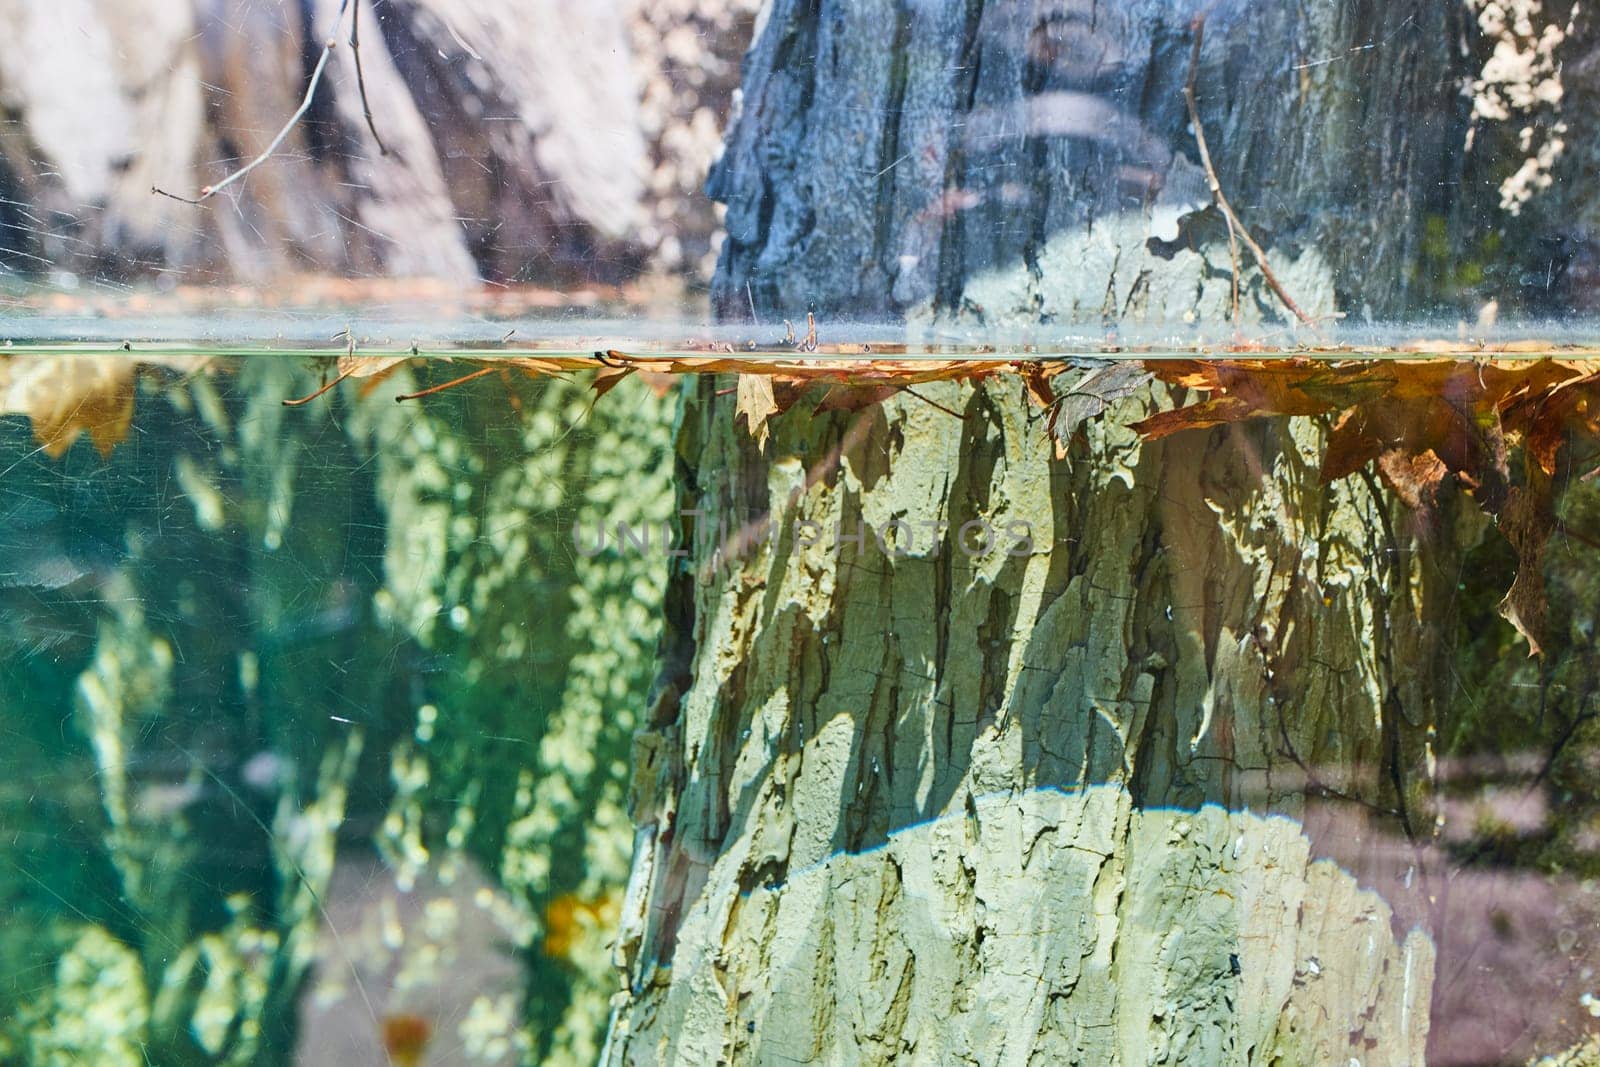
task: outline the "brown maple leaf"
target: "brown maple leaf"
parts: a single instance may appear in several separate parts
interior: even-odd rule
[[[64,455],[81,434],[86,433],[104,458],[128,433],[133,416],[138,377],[143,367],[158,366],[181,371],[194,371],[204,366],[210,357],[195,355],[155,355],[66,354],[0,356],[0,413],[26,415],[42,450],[54,459]]]
[[[1518,555],[1518,569],[1500,609],[1538,655],[1546,607],[1542,567],[1544,551],[1555,526],[1552,481],[1563,445],[1573,433],[1600,434],[1600,367],[1590,360],[1549,359],[1483,362],[1462,359],[1376,360],[1317,363],[1303,359],[1272,362],[1239,360],[1148,362],[1151,372],[1159,379],[1207,394],[1201,399],[1135,424],[1149,440],[1191,429],[1268,416],[1334,415],[1320,473],[1324,481],[1337,480],[1372,464],[1383,481],[1408,508],[1430,508],[1447,475],[1455,475],[1500,528]],[[1519,444],[1524,456],[1522,483],[1513,485],[1507,454]]]

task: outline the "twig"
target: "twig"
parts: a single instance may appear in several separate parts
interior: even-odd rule
[[[349,42],[352,50],[359,94],[365,120],[382,157],[387,157],[390,153],[378,132],[374,123],[373,114],[369,103],[359,45],[360,0],[352,0],[352,16]]]
[[[1238,310],[1237,251],[1234,242],[1235,231],[1252,253],[1266,282],[1284,305],[1305,325],[1313,327],[1314,321],[1294,301],[1272,271],[1265,253],[1236,214],[1223,192],[1212,161],[1198,110],[1196,87],[1205,20],[1203,14],[1192,22],[1193,38],[1190,67],[1184,90],[1184,94],[1208,186],[1227,223],[1230,237],[1230,250],[1234,255],[1234,314],[1237,319]]]
[[[154,186],[150,189],[153,194],[193,205],[202,204],[226,188],[242,179],[276,153],[290,133],[309,111],[331,56],[337,45],[337,39],[331,36],[325,43],[299,106],[264,150],[245,165],[216,183],[203,186],[196,198],[185,197]],[[388,156],[388,151],[375,129],[366,91],[359,50],[359,0],[342,0],[336,18],[336,25],[348,9],[353,13],[350,42],[356,65],[358,87],[366,120],[382,154]]]
[[[418,399],[437,394],[470,381],[495,373],[498,368],[494,366],[489,366],[439,385],[434,386],[412,394],[399,395],[395,397],[396,402],[401,402]]]
[[[304,397],[295,399],[286,399],[282,401],[283,406],[294,407],[304,406],[324,395],[350,376],[353,370],[347,370],[342,372],[312,393]]]
[[[202,187],[198,198],[187,198],[153,186],[152,193],[194,205],[199,205],[246,176],[272,156],[309,109],[330,57],[337,44],[336,40],[328,39],[314,71],[301,104],[264,151],[249,162],[217,183]]]
[[[902,391],[930,406],[944,413],[957,419],[964,419],[962,414],[919,393],[907,385]]]
[[[1570,538],[1594,549],[1600,549],[1600,539],[1572,528],[1568,523],[1558,522],[1557,529],[1562,536]],[[1585,474],[1585,478],[1590,477]]]
[[[346,368],[330,381],[326,381],[319,389],[305,397],[294,399],[283,399],[283,406],[296,407],[307,405],[327,393],[355,372],[356,366],[353,361],[355,346],[354,338],[348,326],[340,334],[336,334],[332,339],[343,337],[347,340],[346,355],[350,360]]]
[[[1405,820],[1405,814],[1402,810],[1385,807],[1358,795],[1326,784],[1298,752],[1291,739],[1287,726],[1284,702],[1278,701],[1277,714],[1280,737],[1280,754],[1285,755],[1305,776],[1305,783],[1301,791],[1303,796],[1338,800],[1353,804],[1376,814]]]

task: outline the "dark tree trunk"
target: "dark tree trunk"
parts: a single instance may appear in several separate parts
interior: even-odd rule
[[[1324,5],[1047,2],[823,3],[779,0],[748,59],[743,110],[709,188],[728,203],[728,243],[714,293],[723,316],[802,312],[808,307],[855,316],[966,309],[988,322],[1168,320],[1223,311],[1229,264],[1223,225],[1213,211],[1181,92],[1191,68],[1192,19],[1205,12],[1205,42],[1195,71],[1200,111],[1224,190],[1307,309],[1400,316],[1433,295],[1413,271],[1429,220],[1450,218],[1460,194],[1473,59],[1463,49],[1469,14],[1453,3],[1346,1]],[[1283,315],[1253,269],[1246,269],[1248,316]]]

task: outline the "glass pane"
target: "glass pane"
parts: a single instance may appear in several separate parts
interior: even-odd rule
[[[1600,1040],[1595,592],[1600,526],[1592,115],[1600,111],[1593,16],[1570,0],[1291,4],[779,0],[559,3],[486,0],[0,0],[0,850],[0,1061],[17,1064],[867,1062],[1586,1063]]]

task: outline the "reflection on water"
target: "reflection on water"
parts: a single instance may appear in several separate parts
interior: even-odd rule
[[[598,406],[577,383],[502,381],[401,406],[386,401],[417,386],[404,368],[369,395],[354,381],[302,410],[281,405],[320,384],[301,361],[273,358],[141,378],[127,440],[102,456],[88,437],[49,457],[23,417],[0,419],[0,884],[0,1060],[23,1063],[582,1063],[598,1056],[614,991],[643,975],[617,946],[634,831],[627,814],[631,745],[653,678],[666,553],[578,550],[574,529],[661,527],[673,518],[670,398],[629,382]],[[1514,562],[1486,538],[1459,575],[1461,630],[1446,641],[1456,686],[1431,752],[1434,803],[1406,826],[1345,787],[1388,768],[1308,767],[1294,788],[1307,794],[1299,820],[1237,808],[1143,804],[1118,784],[983,795],[967,810],[870,833],[817,863],[751,881],[748,907],[838,908],[883,854],[913,870],[947,835],[972,833],[989,911],[988,948],[1030,976],[1029,957],[1055,952],[1104,858],[1073,849],[1055,858],[1045,892],[1030,858],[1043,826],[1101,820],[1151,847],[1130,866],[1121,914],[1159,925],[1175,878],[1217,891],[1178,957],[1216,970],[1212,986],[1251,1027],[1277,1025],[1252,1005],[1290,1003],[1302,1012],[1396,1014],[1387,1030],[1442,1064],[1518,1062],[1575,1045],[1600,1026],[1600,808],[1592,614],[1597,550],[1584,533],[1600,495],[1582,483],[1560,504],[1569,531],[1550,553],[1551,655],[1522,660],[1507,629],[1483,629]],[[1392,929],[1391,995],[1351,986],[1334,963],[1361,922]],[[774,993],[811,988],[820,917],[774,963]],[[911,885],[876,902],[908,930],[934,923],[934,902]],[[1170,958],[1122,959],[1123,986],[1156,995]]]

